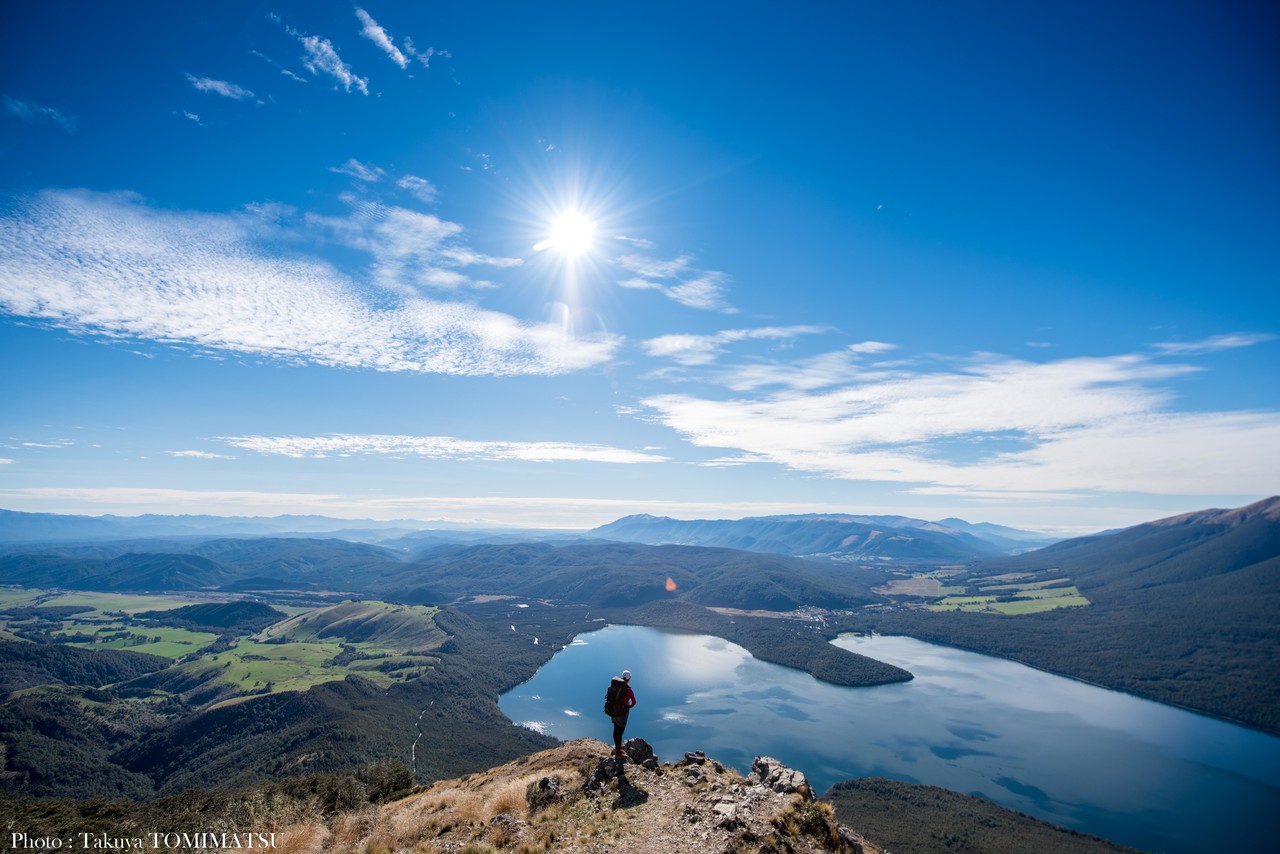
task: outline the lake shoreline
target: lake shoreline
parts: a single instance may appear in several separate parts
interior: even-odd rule
[[[583,677],[627,667],[635,674],[639,702],[627,733],[642,735],[664,759],[699,749],[734,767],[747,767],[754,755],[769,755],[805,772],[817,792],[849,780],[884,777],[970,795],[1061,827],[1149,850],[1186,850],[1186,840],[1225,833],[1247,850],[1266,824],[1263,815],[1280,802],[1280,740],[1256,730],[999,658],[897,635],[840,635],[865,642],[859,652],[912,670],[915,680],[856,690],[823,682],[803,671],[759,659],[743,646],[719,635],[618,622],[601,626],[551,660],[535,677],[499,699],[506,717],[558,739],[600,735],[608,722],[600,718],[593,684]]]

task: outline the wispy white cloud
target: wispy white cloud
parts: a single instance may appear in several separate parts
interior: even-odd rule
[[[18,445],[8,445],[5,447],[18,447],[48,449],[55,449],[73,446],[76,443],[72,440],[64,438],[50,438],[43,441],[25,440],[21,440],[11,437],[13,441],[18,442]]]
[[[655,418],[698,446],[739,451],[733,461],[770,462],[792,469],[842,479],[912,483],[921,488],[978,494],[1094,491],[1197,495],[1216,494],[1269,494],[1280,479],[1280,412],[1177,412],[1167,381],[1198,369],[1190,365],[1158,363],[1145,356],[1132,354],[1036,363],[988,355],[951,370],[854,373],[839,384],[807,388],[792,382],[782,391],[755,397],[708,399],[691,395],[656,395],[643,401]]]
[[[32,124],[41,124],[52,123],[69,132],[73,132],[77,129],[78,123],[76,117],[68,115],[60,110],[52,107],[44,106],[32,101],[21,100],[7,95],[3,97],[5,112],[22,121]]]
[[[897,345],[878,341],[869,340],[849,345],[846,349],[851,353],[860,354],[878,354],[891,351],[897,349]]]
[[[474,375],[556,374],[609,360],[621,340],[609,335],[575,338],[554,323],[531,323],[464,303],[434,301],[408,293],[375,295],[322,260],[299,256],[279,257],[266,247],[289,239],[282,226],[252,213],[214,214],[152,209],[133,196],[48,190],[0,212],[0,309],[11,315],[38,319],[59,327],[109,338],[169,342],[213,351],[251,354],[292,362],[393,371]],[[386,241],[385,257],[407,259],[460,230],[453,224],[395,209],[386,215],[388,234],[374,228],[366,238]]]
[[[462,226],[433,215],[398,207],[352,198],[353,212],[347,217],[308,216],[308,221],[312,226],[328,230],[342,243],[369,253],[373,260],[370,270],[371,280],[379,286],[395,292],[413,295],[418,289],[449,290],[491,286],[486,280],[476,280],[459,272],[459,268],[481,265],[502,268],[521,265],[521,259],[496,257],[477,252],[461,243]]]
[[[749,329],[726,330],[708,335],[684,334],[671,334],[645,340],[642,344],[648,356],[671,359],[681,364],[691,366],[709,364],[724,352],[726,345],[748,340],[788,340],[803,335],[818,334],[829,330],[825,327],[815,326],[790,326],[786,327],[764,327]]]
[[[465,266],[480,264],[500,268],[516,267],[523,265],[523,260],[519,258],[492,256],[476,252],[465,247],[456,245],[444,245],[439,250],[439,256],[460,265]]]
[[[641,249],[650,249],[654,246],[653,242],[647,239],[621,235],[616,235],[615,239],[622,241]]]
[[[189,73],[185,75],[195,89],[199,91],[218,95],[235,100],[242,100],[254,98],[253,92],[238,85],[230,82],[204,77],[198,77]]]
[[[448,59],[453,57],[449,51],[428,46],[424,51],[417,50],[411,38],[406,37],[403,41],[405,48],[405,52],[416,59],[426,68],[430,68],[430,61],[433,57],[438,56]]]
[[[358,455],[408,455],[436,459],[541,462],[597,462],[627,464],[661,462],[667,458],[654,454],[590,443],[484,441],[465,440],[452,437],[370,434],[330,434],[319,436],[261,436],[219,437],[225,442],[235,447],[254,452],[298,458],[325,458]]]
[[[431,182],[423,178],[411,174],[403,176],[397,183],[398,187],[408,192],[423,203],[430,204],[436,200],[438,190]]]
[[[355,13],[362,25],[361,35],[373,42],[397,65],[402,69],[407,69],[410,63],[410,58],[418,60],[424,68],[430,68],[430,61],[434,56],[451,57],[450,52],[430,47],[419,51],[411,38],[405,37],[402,42],[403,50],[395,45],[394,40],[384,27],[380,25],[362,8],[356,6]]]
[[[194,122],[195,124],[203,126],[199,115],[186,111],[182,111],[180,115],[190,121]]]
[[[250,54],[259,58],[273,67],[280,71],[281,74],[295,81],[299,82],[306,83],[306,79],[281,65],[280,63],[258,50],[254,49],[249,51]],[[277,23],[279,23],[279,18],[271,18]],[[290,33],[296,37],[297,33]]]
[[[386,175],[384,170],[371,164],[364,164],[354,158],[349,158],[343,165],[336,167],[329,167],[329,171],[340,174],[344,174],[367,183],[377,182]]]
[[[6,465],[13,464],[15,461],[9,458],[0,458],[0,465]]]
[[[303,58],[303,66],[315,76],[325,74],[332,77],[349,93],[353,88],[368,96],[368,78],[363,78],[355,74],[349,65],[342,60],[331,42],[318,36],[305,35],[291,28],[287,28],[288,33],[298,39],[306,52]]]
[[[634,254],[620,257],[617,262],[626,269],[643,279],[663,279],[676,277],[686,270],[693,259],[691,255],[682,255],[672,259],[658,259],[647,256]]]
[[[657,290],[673,300],[688,307],[732,313],[738,312],[723,299],[728,281],[728,275],[719,271],[698,270],[691,266],[692,256],[682,255],[672,259],[659,259],[644,255],[624,255],[617,259],[618,264],[634,275],[618,281],[619,286],[635,289]]]
[[[234,460],[236,457],[204,451],[194,450],[184,450],[182,451],[166,451],[167,455],[180,458],[189,458],[211,460]]]
[[[409,61],[404,54],[397,48],[385,29],[378,24],[364,9],[356,6],[355,13],[362,25],[361,34],[383,50],[393,62],[403,69],[408,66]]]
[[[777,387],[798,390],[813,390],[847,384],[856,381],[884,380],[898,375],[898,371],[881,363],[867,364],[859,352],[850,348],[787,362],[763,361],[734,365],[718,372],[714,379],[733,391],[746,392],[771,387]]]
[[[1251,346],[1276,339],[1276,335],[1264,333],[1233,333],[1213,336],[1198,341],[1186,342],[1165,342],[1154,345],[1157,351],[1165,355],[1196,355]]]

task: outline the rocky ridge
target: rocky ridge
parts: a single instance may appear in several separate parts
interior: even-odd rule
[[[289,852],[361,851],[366,852],[518,852],[522,854],[579,853],[625,850],[633,854],[670,854],[674,852],[759,852],[881,854],[883,850],[835,820],[832,807],[816,798],[803,774],[767,757],[757,757],[746,777],[699,752],[674,763],[659,763],[648,744],[637,738],[625,743],[626,758],[610,758],[610,747],[594,739],[579,739],[458,780],[442,781],[407,798],[321,823],[299,824],[283,829],[280,848]]]

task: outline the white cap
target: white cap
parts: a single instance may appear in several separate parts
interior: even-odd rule
[[[623,680],[629,681],[631,677],[631,674],[629,670],[623,670],[621,676]]]

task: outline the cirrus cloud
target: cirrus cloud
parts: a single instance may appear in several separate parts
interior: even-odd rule
[[[472,375],[556,374],[607,361],[621,341],[616,336],[572,337],[554,323],[526,323],[508,315],[467,304],[403,295],[393,300],[375,294],[321,259],[271,252],[267,243],[285,238],[282,227],[251,215],[155,210],[131,195],[47,190],[0,213],[0,311],[104,338],[141,339],[318,365],[391,371]]]
[[[238,448],[259,453],[297,458],[324,458],[357,455],[408,455],[436,459],[541,462],[599,462],[629,464],[666,461],[665,456],[591,443],[487,441],[464,440],[452,437],[373,434],[329,434],[320,436],[257,436],[221,437],[221,441]]]
[[[408,67],[408,60],[400,49],[396,47],[389,34],[362,8],[356,6],[355,13],[362,25],[361,35],[370,40],[386,53],[389,58],[402,69]]]
[[[215,94],[234,100],[242,100],[254,98],[253,92],[238,85],[230,82],[204,77],[197,77],[189,73],[185,75],[188,80],[197,91]]]
[[[330,172],[347,175],[363,182],[370,183],[378,182],[385,174],[384,170],[374,165],[362,163],[354,158],[350,158],[340,167],[329,167]]]
[[[644,255],[632,254],[619,257],[616,262],[633,275],[617,282],[620,286],[631,289],[656,290],[676,302],[689,307],[734,314],[739,311],[726,302],[724,297],[729,279],[728,275],[719,271],[697,269],[691,266],[692,256],[683,255],[667,260]]]
[[[921,494],[1015,495],[1075,491],[1174,494],[1270,494],[1280,479],[1280,412],[1178,412],[1166,382],[1199,369],[1193,365],[1159,363],[1140,353],[1036,363],[987,354],[957,368],[925,372],[902,370],[847,376],[842,384],[791,385],[761,396],[715,399],[685,394],[656,395],[643,401],[654,419],[681,433],[694,446],[736,451],[738,456],[716,458],[717,465],[771,462],[794,470],[840,479],[909,483]],[[748,381],[740,389],[758,388]]]
[[[307,215],[306,220],[310,226],[327,232],[345,245],[368,253],[371,257],[370,277],[375,284],[394,292],[412,295],[420,289],[451,290],[462,288],[489,288],[493,285],[485,280],[474,280],[456,270],[476,265],[500,268],[520,266],[521,259],[490,256],[473,250],[461,243],[462,226],[433,215],[348,196],[353,211],[346,217]]]
[[[29,124],[41,124],[52,122],[68,132],[74,132],[79,124],[77,119],[56,108],[45,106],[32,101],[19,99],[6,95],[2,99],[6,113]]]
[[[1195,355],[1251,346],[1275,339],[1276,335],[1265,333],[1232,333],[1212,336],[1198,341],[1182,342],[1162,342],[1155,345],[1157,351],[1165,355]]]
[[[210,452],[195,450],[184,450],[182,451],[168,451],[165,453],[171,456],[180,458],[233,460],[235,457]]]
[[[298,39],[306,52],[303,61],[303,66],[315,76],[326,74],[334,78],[348,94],[353,88],[368,96],[368,78],[363,78],[355,74],[349,65],[343,61],[330,41],[318,36],[308,36],[289,28],[288,33]]]
[[[803,335],[816,334],[828,331],[826,327],[801,325],[784,327],[763,327],[751,329],[725,330],[717,333],[701,335],[695,334],[668,334],[644,341],[642,345],[649,356],[668,358],[687,366],[709,364],[724,352],[726,345],[747,340],[787,340]]]

